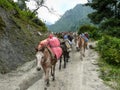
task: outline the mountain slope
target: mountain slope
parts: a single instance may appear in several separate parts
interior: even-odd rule
[[[54,32],[69,31],[75,31],[82,25],[88,23],[90,23],[90,21],[87,16],[87,15],[93,11],[90,7],[82,5],[83,4],[79,4],[74,7],[74,8],[67,11],[65,13],[61,18],[61,19],[58,20],[55,24],[48,26],[48,29]]]
[[[45,29],[45,26],[43,25],[40,26],[36,24],[27,18],[22,18],[22,16],[20,12],[19,12],[20,10],[15,7],[13,2],[10,2],[10,0],[2,0],[0,3],[0,73],[5,73],[15,69],[19,66],[26,62],[34,59],[35,57],[35,48],[38,43],[38,42],[43,38],[39,36],[38,37],[37,32]],[[6,2],[8,3],[3,3]]]

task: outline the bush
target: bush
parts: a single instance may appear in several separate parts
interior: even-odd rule
[[[14,8],[12,4],[13,4],[13,2],[9,0],[0,0],[0,6],[6,9],[13,9]]]
[[[102,58],[108,63],[114,65],[120,65],[120,55],[119,57],[120,53],[120,39],[114,38],[109,36],[105,36],[102,38],[103,39],[99,41],[97,45],[97,48],[100,53]]]
[[[106,31],[105,33],[111,36],[120,38],[120,27],[115,27],[111,28],[107,30]]]
[[[32,21],[38,25],[41,26],[45,26],[45,25],[40,19],[36,17],[37,18],[33,18]]]
[[[22,18],[26,18],[31,20],[36,17],[36,14],[31,12],[28,8],[27,10],[23,10],[19,11],[20,14]]]

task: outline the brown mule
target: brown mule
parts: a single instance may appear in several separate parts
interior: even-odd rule
[[[76,42],[79,49],[80,51],[82,61],[84,56],[85,58],[85,53],[86,43],[84,39],[85,38],[83,38],[80,36],[78,36],[76,41],[78,42]]]
[[[48,87],[49,84],[49,73],[51,70],[51,75],[53,78],[53,82],[55,79],[55,68],[57,60],[56,56],[54,59],[51,54],[50,48],[46,46],[42,46],[42,47],[38,49],[39,48],[36,49],[37,53],[36,54],[37,68],[38,71],[42,69],[41,68],[44,70],[45,76],[45,82]]]

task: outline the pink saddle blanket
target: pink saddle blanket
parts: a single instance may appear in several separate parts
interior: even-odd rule
[[[47,46],[48,44],[48,40],[46,39],[41,41],[40,41],[37,48],[39,49],[43,47],[43,46]]]
[[[62,53],[62,51],[61,47],[54,47],[52,48],[51,48],[53,53],[56,55],[57,60],[61,57]]]
[[[60,40],[59,42],[58,38],[54,37],[50,39],[49,40],[49,45],[52,47],[56,47],[60,46]]]
[[[57,59],[59,59],[62,54],[62,50],[60,46],[60,40],[59,42],[58,38],[54,37],[50,39],[49,40],[49,44],[51,48],[53,53],[56,55]]]
[[[62,49],[61,49],[59,41],[55,38],[50,40],[49,41],[50,46],[52,46],[51,49],[53,54],[57,56],[55,57],[58,59],[61,57],[62,53]],[[39,43],[38,48],[41,48],[43,46],[47,46],[48,44],[48,39],[44,39],[46,40],[43,40]]]

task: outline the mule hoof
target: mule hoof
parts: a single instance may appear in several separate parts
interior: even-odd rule
[[[64,68],[66,68],[66,65],[64,65]]]
[[[37,71],[40,71],[42,69],[40,68],[36,68]]]
[[[81,62],[83,60],[82,56],[81,58],[80,56]]]
[[[54,76],[54,74],[51,74],[51,76]]]
[[[61,68],[58,69],[61,70]]]
[[[53,78],[52,81],[55,81],[55,78]]]
[[[68,60],[70,57],[71,56],[68,56]]]
[[[49,87],[50,85],[49,81],[48,83],[47,81],[46,86]]]
[[[47,87],[45,87],[44,90],[47,90]]]

